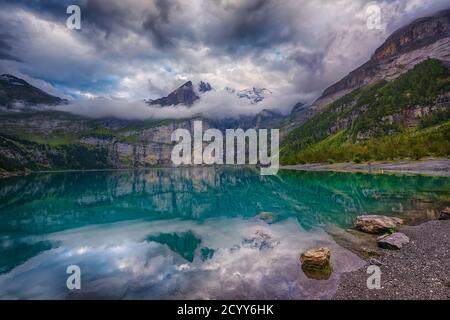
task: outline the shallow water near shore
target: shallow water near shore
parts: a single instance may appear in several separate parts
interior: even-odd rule
[[[338,245],[326,230],[331,226],[344,229],[352,226],[357,215],[369,213],[400,216],[410,223],[418,223],[432,218],[438,210],[450,203],[450,179],[434,177],[356,174],[346,173],[284,171],[275,176],[260,176],[259,172],[251,169],[209,168],[156,169],[141,171],[43,173],[0,179],[0,299],[25,298],[75,299],[80,298],[223,299],[319,299],[333,297],[341,274],[361,267],[365,263],[352,252]],[[298,260],[302,251],[319,246],[331,247],[334,271],[330,279],[320,281],[307,278],[301,269]],[[66,286],[66,267],[77,264],[81,270],[81,290],[68,290]],[[257,218],[260,212],[270,212],[273,219],[267,222]]]

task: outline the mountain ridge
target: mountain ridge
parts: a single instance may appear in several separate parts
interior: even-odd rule
[[[321,107],[332,102],[355,89],[381,79],[387,79],[392,80],[411,69],[416,65],[428,57],[450,62],[450,8],[445,10],[440,11],[433,15],[417,19],[393,32],[385,41],[381,46],[376,49],[370,60],[354,70],[340,80],[324,90],[323,94],[312,104]]]
[[[2,74],[0,77],[0,107],[2,106],[7,109],[20,109],[38,105],[45,105],[52,106],[60,104],[67,101],[58,97],[51,95],[44,91],[30,84],[26,81],[10,74]]]

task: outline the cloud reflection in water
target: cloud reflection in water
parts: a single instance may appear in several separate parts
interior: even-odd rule
[[[49,240],[60,242],[60,247],[37,255],[9,273],[0,276],[0,298],[111,298],[115,299],[140,298],[225,299],[248,298],[329,298],[335,290],[340,273],[361,266],[362,261],[352,253],[337,246],[327,234],[320,230],[304,231],[295,219],[288,219],[278,224],[268,225],[263,222],[238,218],[230,219],[209,219],[206,224],[189,221],[175,220],[153,222],[137,221],[88,227],[57,233],[49,236]],[[329,280],[319,282],[305,278],[298,263],[299,254],[304,250],[314,245],[326,245],[332,247],[335,272]],[[150,234],[182,234],[187,232],[194,234],[201,242],[195,251],[194,260],[190,262],[164,244],[144,240]],[[65,268],[72,264],[80,265],[82,273],[82,290],[69,292],[65,287],[66,279]],[[203,261],[200,248],[214,248],[214,256]]]

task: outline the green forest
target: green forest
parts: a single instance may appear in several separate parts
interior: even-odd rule
[[[404,158],[417,159],[428,156],[442,157],[450,155],[450,113],[448,102],[429,114],[421,117],[419,123],[412,127],[407,125],[408,120],[407,112],[417,106],[435,106],[437,97],[450,92],[450,70],[437,60],[427,59],[393,81],[380,81],[355,90],[327,106],[324,110],[290,133],[281,146],[281,163],[288,164],[327,162],[362,162],[376,160],[391,160]],[[344,119],[344,125],[338,126]]]

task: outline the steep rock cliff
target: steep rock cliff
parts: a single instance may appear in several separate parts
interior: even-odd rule
[[[334,101],[355,89],[381,79],[388,80],[392,80],[411,69],[417,64],[428,58],[433,58],[446,62],[450,62],[450,8],[431,16],[418,19],[394,32],[375,52],[369,61],[350,73],[345,77],[325,90],[320,98],[314,104],[315,106],[322,107]]]

